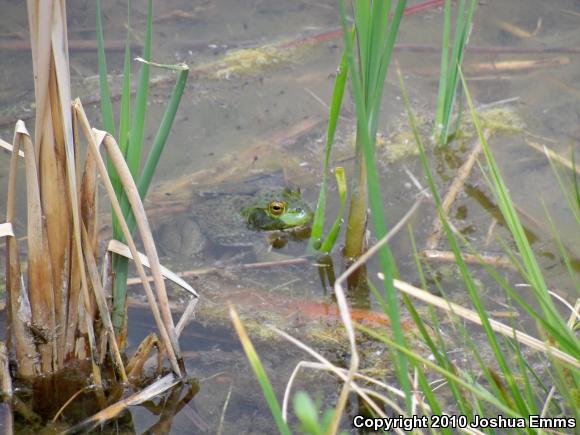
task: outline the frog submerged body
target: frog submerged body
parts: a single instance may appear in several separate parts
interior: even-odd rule
[[[296,238],[297,233],[304,235],[308,232],[308,225],[313,215],[312,210],[302,199],[300,190],[287,189],[272,191],[254,196],[239,194],[216,194],[209,198],[195,203],[188,213],[171,218],[159,229],[158,242],[163,253],[169,256],[180,258],[191,258],[204,252],[222,251],[226,248],[252,248],[260,244],[264,237],[260,232],[268,232],[272,244],[276,247],[289,238]]]

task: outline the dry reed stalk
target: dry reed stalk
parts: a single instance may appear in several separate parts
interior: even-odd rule
[[[38,362],[38,355],[31,332],[27,325],[31,324],[28,295],[22,279],[18,242],[14,235],[6,237],[6,283],[8,314],[8,324],[7,339],[10,347],[12,347],[11,340],[14,336],[15,353],[18,367],[18,373],[23,377],[28,378],[38,374],[40,370]],[[17,127],[14,137],[14,142],[16,149],[12,155],[9,173],[7,200],[7,220],[9,224],[14,220],[16,193],[18,159],[20,144],[20,135]]]
[[[464,261],[468,264],[485,264],[493,266],[511,269],[515,270],[516,269],[510,258],[502,255],[486,255],[482,254],[478,255],[463,253],[461,255]],[[429,249],[426,249],[421,252],[422,257],[428,260],[434,260],[446,262],[451,262],[455,263],[456,259],[454,253],[450,251],[445,251]]]
[[[9,400],[12,396],[12,381],[9,368],[9,362],[8,351],[5,343],[0,341],[0,392],[2,396],[2,400],[5,401]]]
[[[37,134],[33,143],[22,121],[16,123],[9,178],[7,216],[8,223],[14,220],[17,160],[24,149],[27,191],[28,215],[27,241],[28,245],[28,279],[25,287],[21,274],[17,240],[12,236],[7,237],[7,280],[10,329],[9,336],[13,335],[19,376],[26,378],[59,370],[70,358],[84,358],[90,352],[94,385],[101,386],[101,379],[96,340],[93,325],[96,312],[95,299],[89,294],[83,249],[87,257],[96,250],[95,227],[96,174],[88,158],[82,181],[80,175],[80,147],[74,141],[72,120],[66,30],[66,17],[64,1],[48,1],[28,0],[28,8],[37,106],[35,128]],[[83,216],[93,236],[86,238],[86,244],[81,243],[81,224]],[[118,353],[113,352],[116,363],[122,361]],[[106,325],[106,309],[101,314]],[[98,283],[93,279],[92,288],[98,287]]]
[[[14,421],[13,411],[11,402],[13,390],[12,389],[12,382],[9,367],[9,359],[7,347],[4,342],[0,342],[0,386],[1,400],[3,403],[1,406],[4,417],[3,427],[5,435],[12,435],[14,431],[13,427]]]
[[[104,327],[108,334],[108,342],[110,343],[113,359],[119,372],[123,382],[127,382],[128,379],[125,370],[123,361],[120,354],[113,327],[105,293],[99,277],[96,260],[91,249],[91,242],[85,227],[83,225],[83,244],[85,263],[89,273],[91,284]]]
[[[44,301],[45,297],[52,305],[52,277],[45,278],[45,274],[51,272],[44,269],[50,266],[43,260],[47,242],[41,208],[35,154],[29,135],[23,123],[18,121],[15,128],[14,146],[9,175],[7,213],[7,219],[10,223],[14,218],[18,162],[18,152],[22,146],[25,150],[25,160],[28,206],[28,286],[35,288],[28,290],[23,285],[17,241],[14,237],[7,237],[7,287],[11,327],[14,334],[19,375],[27,378],[48,371],[52,371],[52,348],[45,343],[43,347],[36,347],[33,332],[39,328],[45,329],[47,339],[53,338],[54,322],[53,306]]]
[[[448,215],[449,211],[459,192],[462,188],[470,173],[478,157],[482,150],[482,145],[478,138],[467,159],[460,168],[445,197],[442,204],[442,212],[444,215]],[[434,220],[432,233],[428,238],[426,244],[426,249],[431,250],[435,249],[439,242],[443,232],[443,225],[438,214]],[[485,130],[484,135],[486,142],[490,138],[492,134],[490,130]]]
[[[497,23],[498,28],[513,35],[513,36],[517,37],[521,39],[527,39],[537,35],[540,30],[542,26],[542,18],[539,18],[537,22],[536,28],[531,32],[525,29],[510,22],[499,20]]]
[[[138,405],[149,400],[151,400],[177,385],[180,381],[171,373],[158,380],[151,385],[140,391],[115,403],[100,411],[96,414],[63,432],[63,434],[89,433],[91,429],[114,418],[124,411],[130,406]]]
[[[58,349],[52,370],[60,368],[66,359],[72,357],[85,357],[87,344],[91,355],[93,379],[97,386],[101,386],[101,376],[97,361],[95,336],[93,328],[93,307],[90,299],[82,251],[79,208],[78,167],[79,152],[75,148],[72,123],[67,29],[65,4],[63,0],[46,1],[28,0],[29,25],[31,36],[31,47],[35,77],[35,97],[37,102],[35,147],[37,166],[42,173],[41,185],[42,205],[45,216],[49,247],[44,253],[46,262],[51,268],[53,289],[51,293],[55,320],[52,333],[56,336],[54,341]],[[77,290],[80,285],[83,296],[84,310],[81,314],[83,322],[78,325],[81,338],[70,334],[71,328],[64,327],[70,324],[77,324],[69,314],[78,311],[78,305],[70,306],[69,293]],[[76,343],[73,355],[64,353],[73,349],[72,342]]]
[[[466,71],[470,74],[481,73],[491,73],[493,72],[504,73],[525,72],[548,67],[568,65],[571,61],[569,57],[565,56],[559,56],[548,58],[515,60],[470,64],[466,66]]]

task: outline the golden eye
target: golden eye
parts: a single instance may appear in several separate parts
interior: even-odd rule
[[[270,214],[274,216],[279,216],[283,214],[285,210],[287,204],[283,201],[271,201],[268,206]]]

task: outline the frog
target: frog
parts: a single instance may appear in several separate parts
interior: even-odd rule
[[[309,236],[309,225],[313,217],[313,211],[303,199],[299,188],[287,188],[264,191],[254,195],[238,193],[215,193],[196,199],[188,211],[168,218],[156,232],[156,238],[162,254],[176,259],[190,259],[202,256],[206,257],[208,253],[227,249],[252,251],[256,253],[256,246],[265,246],[271,248],[279,248],[285,245],[288,240],[301,239]],[[265,239],[259,232],[267,234],[267,243],[261,242]]]

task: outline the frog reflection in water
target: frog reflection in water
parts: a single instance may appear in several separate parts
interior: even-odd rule
[[[312,211],[302,198],[300,190],[285,189],[263,194],[257,198],[238,194],[219,194],[214,197],[195,204],[188,213],[173,217],[159,228],[158,242],[164,254],[174,257],[193,257],[211,245],[225,247],[254,247],[260,244],[261,235],[257,231],[269,232],[270,244],[275,247],[283,246],[288,237],[297,238],[308,236],[308,226],[313,216]]]

